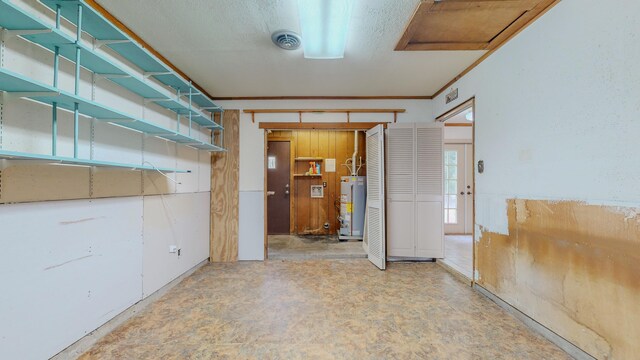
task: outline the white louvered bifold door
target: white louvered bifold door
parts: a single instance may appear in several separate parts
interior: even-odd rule
[[[385,215],[384,201],[385,197],[385,190],[384,176],[385,172],[384,163],[384,130],[381,124],[366,132],[367,185],[366,222],[366,230],[368,245],[368,259],[379,268],[383,270],[386,268],[386,256]]]
[[[415,257],[415,232],[416,228],[415,217],[415,127],[414,123],[397,123],[388,125],[386,132],[386,168],[387,174],[386,178],[387,184],[387,233],[388,255],[392,257]]]
[[[444,128],[441,123],[421,124],[417,123],[416,128],[416,166],[417,170],[416,187],[416,256],[423,258],[444,258],[444,242],[443,201],[444,197],[443,176],[443,163],[444,159],[443,148],[443,133]]]

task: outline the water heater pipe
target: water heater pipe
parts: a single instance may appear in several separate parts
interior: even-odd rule
[[[352,156],[351,169],[351,175],[353,176],[357,176],[356,161],[356,157],[358,153],[358,130],[354,130],[354,152]]]

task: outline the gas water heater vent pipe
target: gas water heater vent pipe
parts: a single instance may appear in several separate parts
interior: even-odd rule
[[[356,129],[354,132],[354,152],[352,156],[351,169],[351,175],[353,176],[357,176],[356,159],[356,157],[358,153],[358,132]]]

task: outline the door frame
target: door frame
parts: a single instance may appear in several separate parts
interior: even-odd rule
[[[291,137],[285,137],[279,136],[273,137],[269,137],[269,130],[264,130],[264,136],[265,140],[264,145],[264,205],[264,231],[265,235],[264,244],[264,260],[268,259],[268,203],[267,205],[268,198],[267,194],[268,178],[268,143],[272,141],[275,142],[289,142],[290,162],[289,178],[290,190],[289,203],[290,207],[289,228],[290,235],[293,231],[293,227],[294,225],[292,219],[294,215],[295,201],[295,188],[294,178],[295,154],[295,142],[292,141]]]
[[[258,127],[263,130],[264,145],[263,152],[263,166],[264,186],[263,190],[264,216],[264,261],[268,260],[268,218],[267,195],[267,184],[268,162],[267,149],[269,140],[274,141],[290,141],[290,154],[292,164],[290,170],[291,194],[295,194],[294,189],[295,184],[293,180],[293,174],[295,170],[295,144],[290,137],[274,137],[270,140],[268,134],[272,130],[277,131],[314,130],[361,131],[367,131],[379,124],[386,129],[388,122],[356,122],[334,123],[301,123],[263,122],[259,122]],[[293,233],[293,223],[291,220],[291,216],[295,216],[294,214],[295,196],[292,196],[290,202],[290,233]]]
[[[471,286],[476,285],[476,271],[477,267],[476,260],[476,243],[475,239],[476,231],[476,223],[477,201],[476,196],[477,192],[476,183],[476,129],[477,125],[476,118],[476,108],[475,95],[459,105],[437,117],[435,121],[444,123],[445,121],[471,107],[473,113],[472,132],[472,178],[473,187],[472,200],[473,204],[472,211],[472,271]]]

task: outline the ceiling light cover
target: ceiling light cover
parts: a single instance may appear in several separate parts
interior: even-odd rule
[[[303,39],[304,57],[311,59],[343,59],[346,45],[348,28],[354,4],[354,0],[298,0],[301,30]]]

